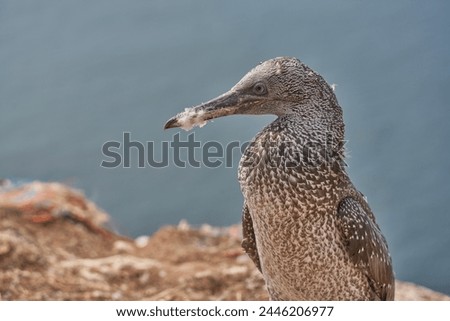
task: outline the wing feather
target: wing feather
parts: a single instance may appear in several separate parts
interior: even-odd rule
[[[242,246],[244,250],[250,258],[254,263],[260,272],[262,272],[260,262],[259,255],[257,249],[256,240],[253,227],[253,223],[247,206],[244,204],[242,216],[242,223],[243,235]]]
[[[373,215],[367,205],[363,206],[361,202],[352,197],[346,197],[340,203],[338,207],[338,221],[339,227],[345,241],[351,260],[366,273],[372,288],[381,300],[393,300],[395,291],[395,283],[391,259],[386,241],[376,223]]]

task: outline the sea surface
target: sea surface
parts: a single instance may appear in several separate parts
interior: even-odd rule
[[[62,1],[2,0],[0,4],[0,177],[21,181],[59,181],[79,188],[112,216],[112,229],[133,237],[154,232],[163,225],[176,224],[183,219],[195,225],[208,224],[222,226],[239,223],[241,214],[242,198],[237,180],[237,169],[240,153],[237,148],[226,164],[213,168],[175,165],[173,149],[168,150],[168,166],[139,166],[139,147],[132,147],[128,165],[104,169],[101,162],[114,160],[102,153],[103,144],[115,141],[122,146],[115,150],[123,155],[124,135],[131,141],[143,143],[145,159],[161,160],[163,148],[175,139],[187,140],[189,133],[177,130],[163,131],[164,122],[178,112],[214,97],[229,89],[250,69],[261,61],[278,56],[296,56],[322,75],[331,84],[336,84],[336,94],[345,114],[349,172],[356,186],[366,195],[390,246],[397,278],[419,283],[450,295],[450,105],[448,95],[450,88],[450,2],[446,1],[259,1],[165,1],[134,0]],[[216,120],[194,130],[195,140],[201,143],[217,142],[223,147],[232,142],[245,143],[275,117],[271,116],[235,116]],[[193,155],[201,160],[204,155],[199,147]],[[188,158],[185,150],[178,156]]]

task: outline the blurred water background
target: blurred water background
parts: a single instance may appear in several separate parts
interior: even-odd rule
[[[111,214],[114,228],[129,236],[148,234],[167,224],[176,224],[183,218],[194,224],[230,225],[240,222],[242,200],[236,174],[239,156],[235,155],[232,168],[178,168],[172,163],[167,168],[138,168],[136,154],[131,155],[131,168],[102,169],[102,145],[108,141],[122,141],[123,132],[129,132],[132,140],[144,142],[153,141],[159,158],[161,142],[171,140],[178,131],[162,131],[165,121],[183,108],[208,100],[227,90],[258,62],[278,56],[296,56],[324,76],[328,82],[337,84],[336,94],[344,112],[349,153],[348,170],[356,186],[367,196],[390,246],[397,278],[419,283],[450,295],[450,148],[450,106],[447,94],[450,90],[450,2],[446,1],[238,1],[194,1],[106,0],[88,1],[32,0],[10,1],[1,0],[0,5],[0,179],[58,181],[83,189],[86,195]],[[232,141],[246,142],[275,117],[242,116],[219,119],[194,132],[196,139],[202,142],[214,140],[226,144]],[[182,132],[179,137],[186,139],[188,133]]]

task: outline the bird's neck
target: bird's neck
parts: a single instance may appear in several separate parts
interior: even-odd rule
[[[270,182],[274,176],[290,185],[300,186],[303,192],[313,188],[327,189],[332,185],[347,184],[342,180],[348,177],[345,171],[344,152],[344,143],[337,131],[328,131],[321,125],[317,123],[313,126],[310,124],[300,123],[298,119],[283,119],[279,118],[259,133],[248,147],[241,160],[239,176],[242,185],[253,190],[261,181]]]
[[[331,122],[326,119],[315,118],[314,121],[309,121],[307,117],[291,116],[284,116],[279,118],[265,128],[255,139],[255,144],[269,146],[273,150],[272,155],[275,153],[285,162],[284,167],[297,167],[303,171],[316,171],[320,169],[325,172],[327,168],[332,171],[345,171],[345,146],[343,122]]]

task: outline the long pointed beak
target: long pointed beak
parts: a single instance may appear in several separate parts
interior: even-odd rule
[[[185,109],[185,111],[178,114],[167,121],[164,127],[166,129],[180,127],[186,130],[189,130],[196,126],[202,127],[208,120],[229,115],[235,114],[239,107],[240,102],[239,95],[233,91],[228,91],[220,96],[200,105]]]

